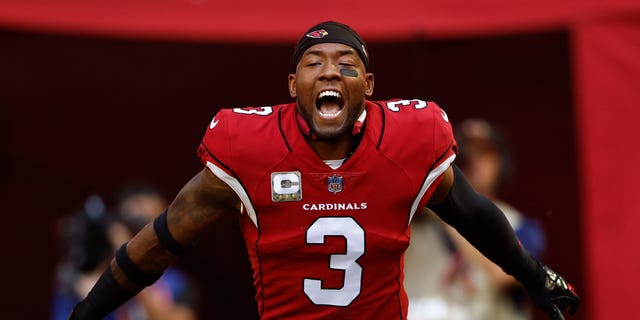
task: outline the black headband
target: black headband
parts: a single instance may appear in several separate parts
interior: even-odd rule
[[[340,43],[351,47],[357,51],[367,70],[369,69],[369,62],[364,42],[356,32],[348,26],[334,21],[326,21],[311,27],[302,37],[296,45],[293,57],[293,69],[294,71],[303,54],[308,48],[316,44],[323,43]]]

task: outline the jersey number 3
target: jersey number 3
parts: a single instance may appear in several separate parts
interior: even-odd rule
[[[405,100],[391,101],[387,102],[387,108],[392,111],[394,112],[398,112],[401,110],[400,107],[412,107],[416,109],[423,109],[427,107],[427,103],[425,101],[417,99],[413,99],[411,100]]]
[[[329,262],[329,268],[336,270],[344,270],[344,278],[342,288],[322,288],[322,279],[304,278],[303,283],[303,289],[308,298],[316,305],[341,306],[347,306],[361,293],[362,268],[356,261],[364,254],[365,248],[365,233],[361,226],[351,217],[321,217],[314,222],[307,230],[306,235],[306,242],[309,244],[324,244],[326,236],[341,236],[345,238],[346,242],[346,252],[343,254],[331,254]]]

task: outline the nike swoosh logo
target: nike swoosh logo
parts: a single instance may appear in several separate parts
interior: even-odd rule
[[[449,119],[447,115],[444,110],[440,110],[443,118],[446,122],[449,122]]]
[[[210,124],[210,129],[212,129],[218,124],[219,120],[217,120],[214,118]]]

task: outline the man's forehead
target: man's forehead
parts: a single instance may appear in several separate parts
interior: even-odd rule
[[[324,53],[337,53],[341,55],[345,55],[352,54],[358,56],[357,52],[350,46],[344,44],[338,43],[320,43],[312,46],[307,49],[303,55],[313,54],[316,55]]]

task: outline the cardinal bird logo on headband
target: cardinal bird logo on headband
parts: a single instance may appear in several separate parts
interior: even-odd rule
[[[316,30],[308,33],[307,32],[306,37],[318,39],[325,37],[328,33],[326,30],[322,29],[318,30]]]

